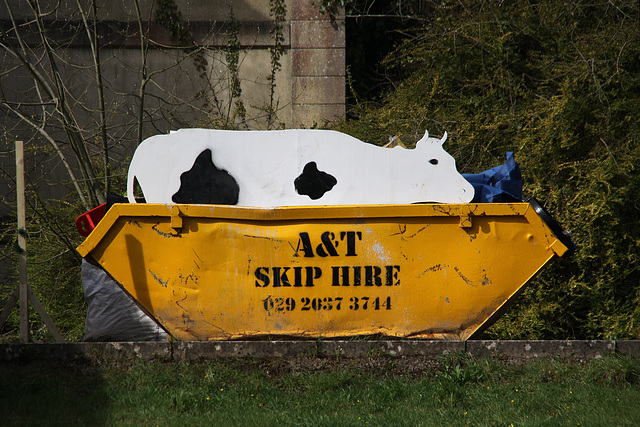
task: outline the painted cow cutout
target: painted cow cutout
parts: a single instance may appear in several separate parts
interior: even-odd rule
[[[447,137],[446,132],[442,139],[430,138],[427,131],[414,150],[401,147],[385,148],[365,143],[344,133],[327,130],[237,131],[195,129],[184,129],[165,135],[152,136],[139,145],[131,161],[128,177],[128,200],[134,204],[134,178],[138,181],[147,203],[182,203],[238,205],[260,207],[307,205],[394,204],[422,202],[469,203],[474,195],[473,187],[457,172],[454,159],[441,147]]]

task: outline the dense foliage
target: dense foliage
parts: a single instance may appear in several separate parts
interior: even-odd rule
[[[423,1],[423,19],[416,19],[402,32],[410,35],[383,62],[393,85],[383,103],[355,105],[352,112],[356,119],[341,124],[340,129],[368,141],[383,143],[396,134],[407,144],[417,140],[426,128],[434,135],[449,134],[448,151],[457,158],[460,172],[477,172],[502,163],[508,150],[514,152],[523,172],[525,196],[538,198],[572,234],[579,251],[570,259],[547,266],[515,306],[487,333],[492,337],[509,339],[578,338],[640,338],[640,204],[640,126],[637,119],[640,108],[640,13],[637,2],[600,0],[566,2],[557,0],[547,2]]]

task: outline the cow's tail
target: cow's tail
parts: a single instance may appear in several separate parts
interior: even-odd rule
[[[135,175],[133,165],[133,158],[129,169],[127,181],[127,196],[129,203],[136,203],[136,201],[134,193],[134,189]]]

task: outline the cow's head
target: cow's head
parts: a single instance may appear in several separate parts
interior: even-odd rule
[[[416,144],[415,153],[428,178],[425,181],[425,193],[427,198],[426,202],[448,200],[452,203],[468,203],[472,200],[474,193],[473,186],[457,171],[455,159],[443,149],[443,145],[448,136],[446,131],[441,139],[434,138],[430,138],[427,130],[424,135]]]

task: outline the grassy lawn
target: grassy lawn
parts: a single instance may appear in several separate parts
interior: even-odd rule
[[[29,362],[0,364],[0,425],[254,425],[342,426],[349,425],[405,425],[409,426],[476,425],[519,426],[635,426],[640,425],[640,361],[632,358],[612,357],[585,362],[554,360],[515,364],[494,360],[474,359],[458,352],[435,361],[416,357],[396,359],[380,357],[353,359],[303,357],[285,360],[230,359],[189,363],[165,362],[91,362],[59,363]]]

